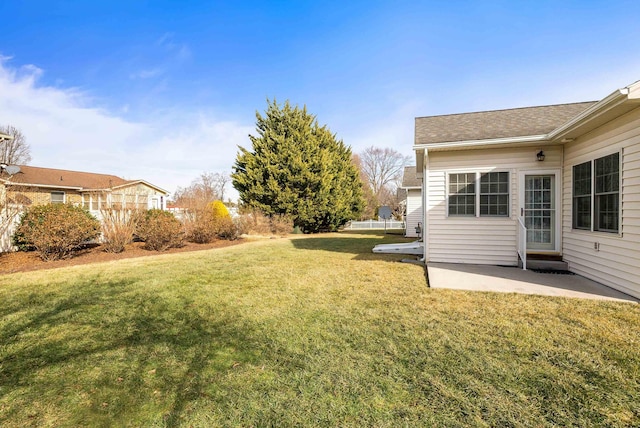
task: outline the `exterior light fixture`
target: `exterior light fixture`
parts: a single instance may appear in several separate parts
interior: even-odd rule
[[[545,159],[545,155],[543,151],[544,150],[540,150],[537,154],[537,160],[540,161],[544,161]]]

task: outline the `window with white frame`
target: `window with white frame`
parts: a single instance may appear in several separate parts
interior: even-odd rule
[[[573,166],[573,228],[578,229],[591,230],[591,171],[591,161]]]
[[[509,176],[508,172],[491,172],[481,174],[480,183],[480,216],[508,216],[509,210]]]
[[[476,173],[458,173],[449,175],[449,191],[448,212],[450,216],[475,216],[475,197],[476,193],[475,189]]]
[[[474,173],[451,173],[448,177],[448,216],[509,216],[509,172]]]
[[[614,233],[619,233],[620,201],[620,152],[609,155],[573,166],[573,204],[572,221],[574,229],[590,230]]]
[[[65,202],[65,193],[63,192],[53,191],[55,192],[51,192],[51,203],[54,204],[61,204]]]

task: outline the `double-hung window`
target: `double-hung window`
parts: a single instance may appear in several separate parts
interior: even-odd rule
[[[619,233],[620,199],[620,155],[619,152],[577,165],[573,166],[573,207],[572,220],[574,229],[600,231],[614,233]]]
[[[509,206],[509,187],[508,172],[492,172],[480,174],[480,216],[508,216]]]
[[[473,173],[455,173],[449,174],[448,187],[448,216],[509,216],[509,172],[501,172]]]
[[[460,173],[458,174],[450,174],[449,179],[449,215],[470,216],[475,216],[476,214],[475,208],[476,204],[475,200],[476,196],[476,184],[475,186],[476,177],[476,173]]]
[[[54,191],[50,193],[51,199],[51,203],[54,204],[60,204],[65,203],[65,192]]]

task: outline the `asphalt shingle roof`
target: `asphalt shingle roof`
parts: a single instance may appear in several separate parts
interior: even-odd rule
[[[421,183],[420,179],[417,178],[416,173],[416,166],[405,166],[403,174],[402,183],[400,187],[405,188],[417,187],[421,187],[422,183]]]
[[[446,142],[477,140],[540,135],[547,134],[581,113],[597,102],[587,102],[487,111],[436,116],[421,117],[415,118],[415,145]]]
[[[124,179],[113,175],[64,170],[29,166],[20,166],[20,171],[12,176],[7,175],[6,171],[1,173],[0,178],[15,183],[30,185],[42,185],[51,186],[70,187],[86,189],[105,189],[129,183],[130,181]]]

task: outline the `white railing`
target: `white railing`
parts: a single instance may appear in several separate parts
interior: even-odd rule
[[[390,229],[404,229],[405,223],[401,221],[393,220],[386,220],[386,228],[385,225],[385,220],[369,220],[365,221],[352,221],[346,224],[344,230],[359,230]]]
[[[523,270],[526,270],[527,255],[526,252],[527,234],[527,230],[521,218],[518,218],[518,246],[517,251],[519,256],[522,261]]]

